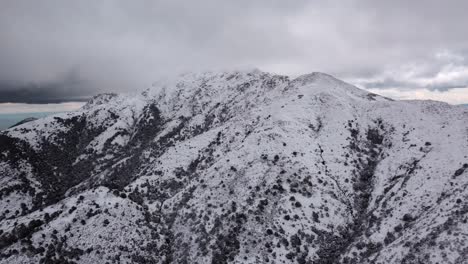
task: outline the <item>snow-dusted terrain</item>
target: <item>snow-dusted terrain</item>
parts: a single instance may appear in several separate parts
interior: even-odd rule
[[[134,95],[103,94],[94,98],[80,110],[36,120],[0,132],[0,263],[383,263],[468,263],[468,108],[431,101],[395,101],[369,93],[322,73],[314,73],[294,78],[255,71],[187,74],[175,80],[159,82],[142,94]]]

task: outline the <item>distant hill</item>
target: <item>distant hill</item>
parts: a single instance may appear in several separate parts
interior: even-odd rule
[[[16,113],[0,114],[0,130],[6,129],[13,126],[19,125],[18,123],[26,119],[31,118],[40,118],[45,117],[58,112],[32,112],[30,113]]]
[[[33,117],[29,117],[27,118],[26,118],[11,126],[10,127],[10,128],[18,126],[26,123],[29,122],[37,120],[39,118]]]

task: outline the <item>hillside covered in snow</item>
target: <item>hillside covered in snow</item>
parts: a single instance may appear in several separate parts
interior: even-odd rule
[[[468,263],[468,108],[432,101],[394,101],[362,90],[322,73],[314,73],[293,78],[255,71],[187,74],[175,80],[156,82],[153,87],[138,95],[103,94],[95,97],[78,111],[54,115],[22,124],[0,132],[0,263],[340,263]]]

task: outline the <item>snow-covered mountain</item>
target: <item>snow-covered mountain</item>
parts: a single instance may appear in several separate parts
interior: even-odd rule
[[[468,263],[468,108],[431,101],[394,101],[362,90],[322,73],[313,73],[293,79],[256,71],[188,74],[175,80],[158,82],[150,89],[138,95],[103,94],[95,97],[80,110],[32,121],[0,132],[0,263],[410,263]]]

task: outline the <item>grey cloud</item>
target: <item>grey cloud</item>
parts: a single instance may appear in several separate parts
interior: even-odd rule
[[[29,103],[34,104],[57,103],[73,101],[86,101],[89,99],[89,95],[94,93],[96,90],[92,83],[83,80],[74,72],[70,72],[56,80],[52,81],[35,82],[9,81],[6,80],[0,81],[0,103]]]
[[[217,1],[213,0],[193,1],[94,1],[88,0],[67,2],[55,0],[36,1],[12,0],[2,2],[0,10],[0,80],[12,80],[16,85],[0,85],[0,102],[23,96],[19,91],[27,90],[36,95],[24,96],[36,100],[65,97],[70,99],[89,96],[102,91],[132,91],[145,88],[161,76],[183,72],[242,67],[258,67],[263,70],[295,75],[315,71],[323,71],[347,80],[358,79],[395,79],[392,84],[382,80],[374,85],[384,88],[388,85],[412,85],[412,80],[399,80],[398,76],[388,76],[388,72],[396,72],[402,65],[413,64],[421,68],[413,78],[429,78],[438,75],[449,63],[466,64],[468,41],[465,26],[468,22],[464,11],[468,9],[468,1],[355,1]],[[76,71],[80,85],[69,85],[63,76]],[[446,50],[460,57],[435,58],[435,55]],[[430,89],[446,90],[454,86],[440,83]]]

